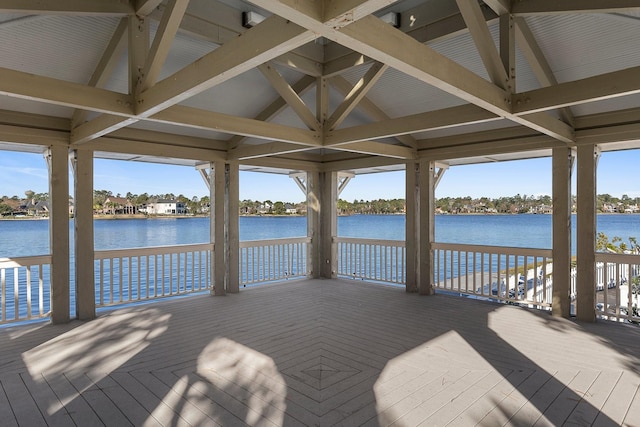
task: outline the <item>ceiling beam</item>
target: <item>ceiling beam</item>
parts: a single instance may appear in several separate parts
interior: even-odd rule
[[[286,108],[288,103],[280,96],[270,104],[256,116],[254,118],[255,120],[262,121],[268,121]],[[316,82],[316,78],[306,75],[292,85],[293,90],[300,96],[312,87],[312,85]],[[234,135],[228,142],[228,146],[232,149],[238,147],[246,138],[244,135]]]
[[[272,16],[235,39],[231,40],[188,66],[159,82],[141,93],[138,99],[137,114],[147,117],[219,84],[293,49],[315,39],[315,34],[278,16]]]
[[[640,66],[622,70],[559,84],[552,86],[521,93],[514,94],[512,99],[514,114],[527,114],[533,112],[538,112],[578,104],[615,98],[617,97],[640,93]]]
[[[357,107],[358,109],[367,115],[372,119],[379,122],[382,121],[386,121],[391,118],[373,102],[366,97],[363,97]],[[344,96],[348,94],[352,88],[350,83],[347,80],[340,76],[335,76],[329,80],[333,87]],[[418,144],[414,137],[408,134],[402,135],[395,135],[394,138],[406,146],[412,148],[417,148]]]
[[[135,11],[136,15],[143,17],[143,16],[147,16],[153,12],[162,2],[162,0],[133,0],[135,4]]]
[[[360,80],[352,88],[345,97],[344,101],[333,112],[325,124],[325,130],[331,131],[339,127],[346,118],[356,107],[389,67],[387,65],[379,63],[374,63]]]
[[[484,3],[488,6],[498,15],[510,14],[511,10],[511,0],[484,0]]]
[[[336,130],[328,133],[325,138],[325,147],[330,147],[347,143],[372,140],[395,136],[404,134],[421,132],[458,126],[465,124],[482,123],[501,119],[502,118],[474,105],[465,105],[398,118]]]
[[[135,118],[125,118],[118,116],[107,114],[102,114],[93,119],[78,126],[72,129],[70,136],[70,142],[75,145],[82,144],[90,141],[137,122],[139,120]]]
[[[219,132],[241,135],[263,139],[295,143],[303,145],[321,147],[320,135],[313,131],[250,119],[183,106],[177,105],[157,113],[146,120]]]
[[[285,100],[288,105],[298,116],[309,129],[318,131],[320,129],[320,125],[314,114],[304,102],[295,90],[270,63],[266,63],[258,66],[258,68],[263,75],[279,94],[281,98]]]
[[[375,141],[364,141],[360,142],[357,142],[340,145],[339,147],[331,147],[344,151],[386,157],[401,159],[413,159],[417,158],[417,150],[398,145],[388,144]]]
[[[91,1],[83,0],[4,0],[0,4],[0,13],[21,13],[33,15],[41,14],[48,15],[92,15],[115,16],[124,16],[133,14],[134,10],[129,0],[93,0]]]
[[[270,143],[250,145],[244,145],[240,147],[233,148],[228,151],[227,160],[244,160],[262,157],[267,157],[304,151],[308,150],[310,148],[297,144],[278,142],[270,142]]]
[[[327,25],[338,28],[348,25],[389,5],[394,3],[398,0],[323,0],[323,15],[322,21]]]
[[[513,2],[511,13],[522,16],[531,15],[546,15],[566,13],[574,14],[577,13],[611,13],[615,12],[640,11],[640,7],[636,0],[564,0],[560,1],[554,0],[521,0]]]
[[[134,116],[133,105],[133,98],[129,95],[61,80],[49,77],[35,75],[5,68],[0,68],[0,94],[30,100],[63,106],[129,117]]]

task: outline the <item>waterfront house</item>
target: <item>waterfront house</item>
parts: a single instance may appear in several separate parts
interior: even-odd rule
[[[31,425],[207,425],[310,425],[561,424],[632,425],[640,418],[638,313],[621,304],[623,281],[637,278],[638,254],[602,254],[595,251],[597,163],[603,152],[640,149],[640,5],[637,0],[483,0],[85,0],[0,0],[0,149],[42,154],[48,170],[50,253],[25,257],[10,255],[0,259],[1,324],[48,317],[53,325],[26,325],[0,330],[0,415],[6,424]],[[553,248],[517,248],[437,242],[434,226],[434,192],[449,169],[468,165],[544,157],[551,164]],[[175,164],[200,175],[209,187],[211,228],[204,244],[95,251],[93,213],[94,159]],[[405,171],[406,241],[366,240],[337,236],[336,204],[341,191],[360,174]],[[307,235],[293,239],[239,242],[239,171],[285,174],[296,182],[307,200]],[[576,254],[571,259],[571,181],[576,181]],[[67,217],[70,187],[76,207],[72,228]],[[181,212],[177,203],[152,209],[156,214]],[[199,291],[213,294],[188,298],[166,298]],[[160,303],[113,308],[158,298]]]
[[[178,201],[174,199],[171,200],[167,199],[158,199],[154,201],[148,201],[144,209],[144,213],[152,215],[183,215],[187,213],[184,203]]]
[[[103,206],[103,213],[109,215],[115,215],[119,214],[132,215],[136,213],[136,208],[128,199],[120,197],[110,196],[105,199]]]

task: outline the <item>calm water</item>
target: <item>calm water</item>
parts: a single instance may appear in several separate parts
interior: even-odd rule
[[[539,248],[551,248],[551,215],[438,215],[436,219],[436,240],[440,242]],[[208,242],[209,232],[209,218],[204,218],[172,219],[95,220],[95,246],[97,250]],[[11,220],[0,222],[0,258],[6,257],[49,254],[48,220]],[[338,218],[338,235],[345,237],[355,237],[400,240],[405,239],[405,217],[401,215],[356,215]],[[242,241],[306,236],[306,217],[240,217],[240,238]],[[599,215],[598,220],[598,229],[610,237],[619,236],[626,240],[630,236],[640,238],[640,215]],[[73,241],[73,221],[70,221],[70,233]]]

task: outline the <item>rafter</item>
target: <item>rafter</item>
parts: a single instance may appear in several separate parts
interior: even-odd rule
[[[343,151],[386,157],[401,159],[405,160],[417,158],[417,150],[398,145],[388,144],[375,141],[364,141],[358,142],[344,144],[338,147],[331,147],[333,148],[337,148]]]
[[[116,1],[112,0],[94,0],[90,1],[82,0],[67,0],[63,1],[57,0],[3,0],[0,4],[0,13],[21,13],[35,15],[35,14],[56,15],[92,15],[123,16],[133,14],[134,10],[129,1],[120,0]]]
[[[294,153],[308,150],[310,148],[301,145],[281,142],[270,142],[270,143],[251,145],[246,145],[228,150],[227,160],[245,160],[249,159]]]
[[[562,83],[552,86],[521,93],[514,94],[513,98],[514,114],[524,114],[555,109],[561,107],[602,100],[640,93],[640,66],[568,82]]]
[[[157,113],[146,120],[201,129],[278,141],[295,143],[310,146],[321,146],[321,140],[318,132],[271,123],[202,110],[190,107],[176,105]]]
[[[169,0],[165,9],[146,60],[145,66],[142,73],[142,79],[137,88],[139,92],[147,89],[157,81],[161,69],[168,55],[171,44],[176,35],[183,17],[190,0]]]
[[[269,120],[285,109],[288,104],[282,97],[279,97],[271,103],[267,107],[254,117],[255,120],[262,121],[267,121]],[[309,76],[305,76],[292,85],[293,90],[300,96],[303,94],[316,82],[316,78]],[[244,135],[235,135],[227,142],[230,149],[238,147],[246,138]]]
[[[130,117],[134,116],[133,105],[133,98],[128,95],[103,89],[90,87],[82,84],[69,82],[49,77],[40,76],[4,68],[0,68],[0,95],[5,95],[63,106],[119,115],[125,117]]]
[[[373,140],[405,134],[445,128],[467,124],[480,123],[498,120],[502,118],[473,105],[464,105],[457,107],[453,107],[441,110],[429,112],[358,126],[336,130],[326,135],[325,142],[326,147],[354,142]]]
[[[124,53],[126,46],[126,38],[124,37],[127,30],[128,20],[123,17],[120,21],[114,32],[110,41],[92,75],[87,86],[98,87],[103,87],[107,80],[111,77],[114,70]],[[74,128],[85,121],[87,116],[87,111],[76,109],[73,114],[71,123]]]
[[[330,131],[336,129],[353,110],[380,78],[389,67],[380,63],[375,63],[365,74],[353,87],[345,97],[344,101],[339,105],[329,118],[325,124],[325,129]]]
[[[558,83],[555,76],[534,36],[524,18],[516,17],[514,21],[515,25],[515,30],[518,45],[521,51],[527,60],[538,80],[543,87],[550,86],[554,86]],[[568,123],[573,124],[573,115],[569,108],[562,108],[560,112],[564,120]]]
[[[507,90],[508,77],[498,51],[490,33],[479,4],[476,0],[457,0],[457,4],[464,19],[485,67],[492,82],[503,89]]]
[[[510,14],[511,8],[511,4],[510,0],[484,0],[484,3],[488,6],[498,15]]]
[[[135,11],[136,15],[141,16],[146,16],[150,14],[156,8],[162,3],[162,0],[134,0],[135,6]]]
[[[144,116],[149,116],[236,76],[316,38],[315,34],[278,16],[272,16],[246,32],[241,36],[226,43],[219,48],[153,86],[140,94],[137,114]]]
[[[308,128],[314,130],[319,130],[320,126],[313,112],[308,107],[294,89],[271,64],[266,63],[258,66],[258,68],[265,77],[279,94],[286,102]]]
[[[391,118],[373,102],[366,97],[363,97],[358,105],[358,109],[365,113],[372,119],[376,121],[386,121]],[[333,86],[345,97],[351,90],[351,85],[347,80],[340,76],[336,76],[329,80]],[[417,141],[410,135],[407,134],[403,135],[395,135],[394,138],[406,146],[412,148],[417,148]]]
[[[511,11],[514,15],[544,15],[566,13],[607,13],[631,11],[640,11],[640,7],[636,0],[609,0],[605,1],[599,0],[565,0],[561,1],[553,0],[520,0],[513,3]]]

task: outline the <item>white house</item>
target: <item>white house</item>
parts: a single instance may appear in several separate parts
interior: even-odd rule
[[[187,212],[185,204],[176,200],[166,200],[160,199],[153,202],[147,203],[146,207],[140,209],[140,211],[146,212],[147,214],[158,215],[177,215],[186,214]]]

